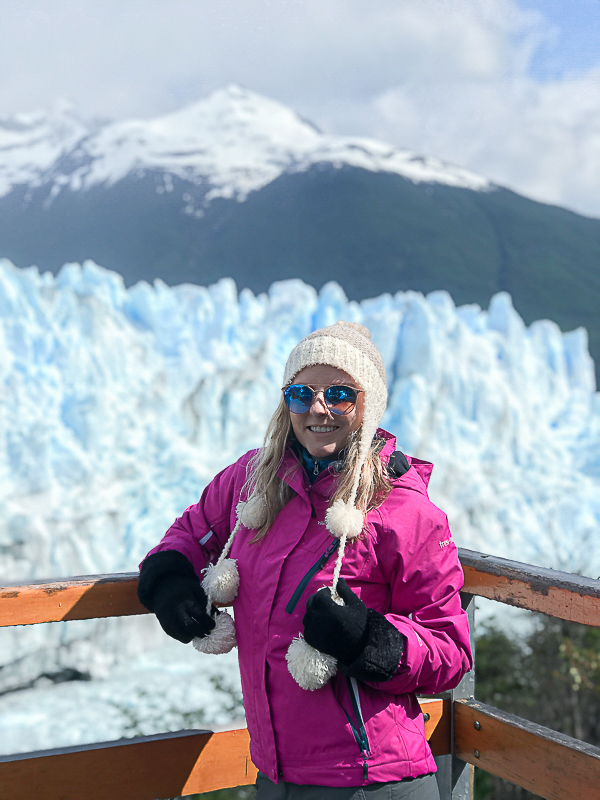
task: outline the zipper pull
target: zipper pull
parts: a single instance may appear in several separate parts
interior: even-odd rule
[[[319,464],[317,460],[315,460],[314,465],[313,474],[316,476],[318,476],[319,472]]]
[[[311,503],[311,516],[312,518],[316,518],[317,514],[316,515],[316,510],[314,506],[315,505]]]
[[[363,780],[366,781],[368,780],[368,764],[365,756],[364,758],[363,765]]]

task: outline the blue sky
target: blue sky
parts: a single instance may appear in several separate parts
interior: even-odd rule
[[[588,69],[600,62],[600,0],[521,0],[520,4],[523,8],[538,11],[555,29],[554,36],[540,47],[539,54],[532,60],[532,73],[541,80],[558,78],[569,72]]]
[[[69,99],[80,116],[108,119],[155,116],[172,111],[227,83],[237,83],[285,103],[327,132],[375,137],[415,152],[459,164],[529,196],[600,218],[600,0],[168,0],[0,0],[0,117],[53,106],[59,99]]]

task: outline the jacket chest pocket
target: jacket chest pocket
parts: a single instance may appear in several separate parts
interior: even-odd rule
[[[367,530],[360,535],[357,539],[351,540],[347,540],[344,552],[341,570],[341,575],[350,583],[354,580],[359,580],[362,582],[368,575],[371,570],[371,566],[374,561],[374,557],[370,534]],[[332,575],[334,563],[330,562],[326,568]]]
[[[334,538],[315,562],[310,567],[301,578],[286,604],[285,610],[288,614],[292,614],[310,582],[316,575],[324,569],[328,562],[333,562],[339,548],[340,541]]]
[[[300,579],[286,604],[285,611],[290,614],[294,611],[298,603],[311,581],[318,576],[321,582],[328,576],[332,576],[334,568],[339,552],[340,540],[336,538],[330,538],[326,548],[321,550],[321,554],[305,572]],[[371,559],[371,551],[366,541],[357,540],[353,542],[347,542],[342,563],[341,575],[352,582],[360,578],[366,572]],[[324,547],[321,541],[320,548]]]

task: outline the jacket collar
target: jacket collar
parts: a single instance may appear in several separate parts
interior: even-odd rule
[[[324,471],[311,487],[300,460],[293,447],[287,443],[282,462],[277,473],[278,477],[285,482],[299,495],[306,496],[310,488],[328,499],[333,493],[337,475],[333,466]],[[427,488],[433,467],[431,463],[410,456],[406,456],[412,468],[393,482],[395,486],[402,487],[427,495]],[[383,463],[387,465],[392,454],[396,449],[396,437],[380,427],[375,434],[386,441],[380,453],[380,457]]]

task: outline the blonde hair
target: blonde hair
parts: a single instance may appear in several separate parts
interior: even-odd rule
[[[244,491],[245,496],[261,497],[264,503],[265,513],[264,521],[251,541],[255,542],[265,537],[280,512],[296,493],[277,473],[283,461],[286,446],[293,436],[290,413],[282,396],[280,402],[269,423],[262,448],[249,460]],[[362,468],[355,506],[365,513],[382,504],[392,489],[391,481],[379,455],[384,443],[384,439],[374,438]],[[351,495],[359,462],[360,429],[350,434],[346,447],[341,454],[343,460],[336,490],[330,504],[338,500],[348,501]],[[283,477],[288,477],[295,470],[301,468],[299,464],[293,464]]]

